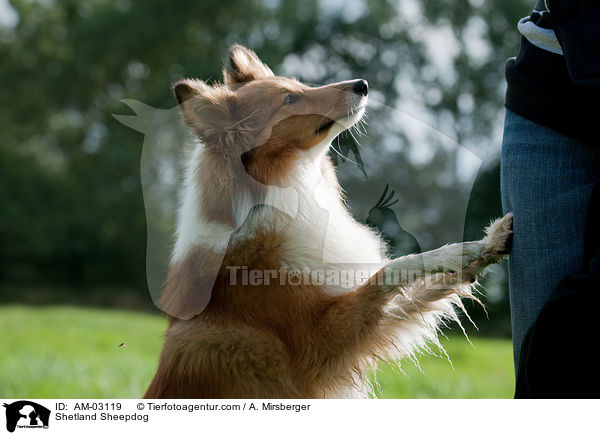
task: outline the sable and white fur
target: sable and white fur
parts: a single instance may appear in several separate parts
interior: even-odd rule
[[[392,360],[410,357],[430,341],[437,342],[437,327],[447,318],[456,319],[455,306],[462,307],[460,297],[471,297],[472,284],[487,265],[498,261],[507,254],[513,216],[508,215],[490,225],[483,240],[444,246],[434,251],[393,259],[385,257],[385,244],[376,232],[354,220],[348,211],[327,152],[332,140],[363,117],[367,91],[355,80],[312,89],[296,81],[274,75],[251,51],[237,45],[230,49],[230,70],[224,70],[224,84],[211,86],[198,80],[183,80],[173,86],[185,120],[202,143],[195,146],[189,159],[181,200],[174,251],[161,305],[171,318],[156,374],[146,394],[147,398],[201,397],[208,398],[287,398],[366,397],[371,390],[364,374],[381,359]],[[259,270],[295,269],[328,270],[346,268],[380,270],[351,290],[332,285],[282,285],[278,283],[256,286],[232,284],[227,266],[243,266]],[[400,270],[415,272],[414,281],[400,285],[386,285],[376,279]]]

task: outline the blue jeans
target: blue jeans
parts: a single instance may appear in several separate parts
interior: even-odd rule
[[[550,293],[564,276],[580,269],[583,265],[583,248],[587,209],[591,193],[595,185],[600,179],[600,138],[598,144],[590,144],[570,138],[528,120],[513,112],[506,110],[501,160],[501,190],[503,210],[514,212],[514,235],[513,246],[509,261],[509,284],[514,357],[515,367],[518,367],[521,345],[527,332]]]

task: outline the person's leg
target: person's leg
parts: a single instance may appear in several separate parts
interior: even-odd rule
[[[505,120],[501,162],[501,185],[503,210],[514,214],[513,228],[514,236],[512,251],[509,260],[509,282],[514,359],[517,368],[522,342],[530,326],[536,318],[547,297],[565,275],[576,271],[582,267],[584,235],[588,202],[595,183],[600,180],[600,144],[595,145],[587,144],[557,133],[507,110]]]

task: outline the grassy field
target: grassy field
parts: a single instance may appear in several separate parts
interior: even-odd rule
[[[133,398],[142,396],[152,376],[156,365],[166,321],[162,316],[124,311],[66,307],[37,308],[18,306],[0,306],[0,398]],[[381,367],[377,375],[381,390],[379,397],[386,398],[511,398],[513,389],[512,355],[510,341],[472,337],[473,348],[462,335],[450,335],[448,340],[442,340],[454,367],[445,359],[432,356],[420,357],[421,372],[413,363],[407,361],[402,364],[403,373],[391,367]],[[118,347],[123,341],[127,346]]]

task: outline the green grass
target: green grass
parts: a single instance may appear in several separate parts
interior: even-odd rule
[[[420,369],[410,361],[402,361],[401,368],[404,374],[394,367],[381,367],[377,377],[383,398],[512,398],[514,390],[514,377],[511,341],[506,339],[495,339],[470,337],[473,346],[461,335],[449,335],[448,341],[442,337],[441,341],[452,363],[445,358],[428,355],[419,358]]]
[[[0,306],[0,398],[133,398],[142,396],[155,370],[166,321],[162,316],[125,311],[67,307],[36,308],[19,306]],[[421,372],[410,360],[402,363],[403,374],[396,368],[382,366],[377,376],[381,389],[380,397],[389,398],[508,398],[512,396],[513,384],[512,358],[510,341],[471,337],[474,347],[462,336],[450,335],[449,341],[442,340],[455,368],[445,359],[432,356],[420,357]],[[124,341],[127,347],[118,347]]]
[[[162,341],[162,335],[166,322],[161,316],[114,310],[102,310],[68,307],[36,308],[12,306],[0,308],[0,397],[57,398],[125,398],[142,396],[155,368]],[[127,347],[118,347],[121,342],[127,343]]]

